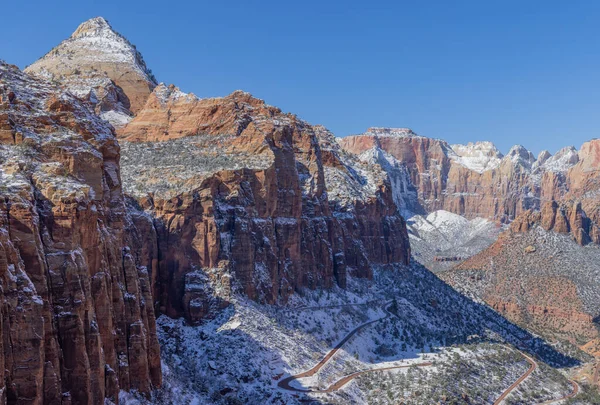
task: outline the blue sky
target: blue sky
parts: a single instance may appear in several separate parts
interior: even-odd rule
[[[566,145],[580,146],[583,142],[600,135],[600,2],[596,1],[352,1],[171,1],[56,1],[3,2],[0,58],[24,68],[72,33],[83,20],[101,15],[138,47],[158,79],[203,97],[224,95],[241,88],[315,124],[323,124],[339,136],[362,132],[369,126],[409,127],[422,135],[446,139],[450,144],[491,139],[504,153],[514,144],[522,144],[536,153],[545,148],[553,152]]]

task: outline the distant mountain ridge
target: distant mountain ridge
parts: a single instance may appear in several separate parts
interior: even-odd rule
[[[407,129],[377,128],[370,129],[364,134],[340,138],[339,142],[345,150],[374,161],[374,156],[383,167],[389,167],[389,158],[397,162],[395,172],[401,171],[406,173],[402,181],[392,182],[392,189],[401,190],[398,197],[399,205],[406,215],[428,213],[444,210],[471,218],[484,218],[503,223],[509,223],[529,210],[541,210],[549,204],[557,204],[580,212],[587,220],[559,230],[573,234],[579,243],[600,243],[600,213],[594,199],[599,194],[598,175],[600,154],[599,150],[600,140],[593,140],[585,143],[578,152],[574,147],[562,148],[555,156],[544,150],[536,159],[531,152],[519,145],[514,146],[505,157],[491,142],[481,142],[464,145],[450,145],[442,140],[422,137]],[[391,178],[399,176],[390,173]]]

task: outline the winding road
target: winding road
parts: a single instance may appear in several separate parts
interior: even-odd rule
[[[283,389],[291,391],[308,393],[313,392],[326,393],[335,391],[341,388],[349,382],[362,374],[379,371],[385,371],[389,370],[407,368],[413,365],[420,367],[431,366],[432,362],[421,363],[409,365],[384,367],[364,370],[355,372],[345,376],[328,387],[323,389],[311,388],[298,388],[291,386],[292,382],[299,379],[313,376],[336,354],[341,347],[357,333],[361,330],[370,325],[381,321],[390,317],[391,315],[387,308],[391,305],[392,301],[386,301],[382,308],[387,313],[383,317],[361,324],[351,331],[326,354],[315,366],[308,370],[299,374],[287,377],[278,382],[278,386]],[[356,306],[370,304],[368,303],[339,305],[342,306]]]
[[[532,372],[538,367],[536,362],[532,358],[525,354],[521,352],[521,353],[525,358],[530,365],[529,369],[520,377],[507,389],[503,392],[499,398],[495,401],[493,405],[500,405],[509,394],[523,382],[527,379]]]
[[[388,309],[393,301],[388,301],[383,304],[382,308],[386,315],[380,318],[363,323],[352,330],[339,342],[312,368],[304,372],[287,377],[278,382],[278,387],[290,391],[308,393],[329,393],[340,389],[354,379],[364,374],[379,371],[384,371],[407,368],[412,366],[423,367],[432,366],[431,362],[418,363],[408,365],[383,367],[363,370],[352,373],[341,378],[326,388],[298,388],[291,385],[291,383],[302,378],[310,377],[318,373],[329,360],[357,333],[368,326],[388,318],[393,315]],[[508,388],[507,388],[492,405],[501,405],[504,400],[538,368],[537,362],[531,357],[519,350],[530,365],[529,369],[521,376]],[[573,397],[577,395],[579,391],[579,386],[575,381],[569,380],[573,388],[572,392],[565,396],[538,404],[539,405],[547,405],[559,402]],[[334,305],[327,307],[308,307],[298,308],[299,310],[310,309],[317,309],[338,307],[362,306],[377,302],[371,301],[366,303]]]
[[[551,400],[538,404],[539,405],[545,405],[554,404],[561,401],[571,398],[575,397],[579,392],[579,386],[575,381],[571,380],[569,380],[573,388],[572,392],[569,394],[560,398]]]
[[[515,389],[528,378],[530,374],[538,368],[537,362],[532,358],[524,353],[519,351],[521,355],[525,358],[530,365],[529,369],[506,390],[502,393],[500,397],[494,402],[494,405],[500,405],[513,390]],[[554,399],[537,404],[538,405],[547,405],[556,403],[573,397],[577,395],[579,391],[579,386],[574,380],[569,380],[573,388],[570,393],[560,398]]]

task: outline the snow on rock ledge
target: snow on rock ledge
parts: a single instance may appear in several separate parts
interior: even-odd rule
[[[500,164],[503,156],[493,143],[486,141],[482,142],[470,143],[466,145],[456,144],[451,146],[451,151],[450,158],[454,161],[469,169],[480,173],[497,168]]]

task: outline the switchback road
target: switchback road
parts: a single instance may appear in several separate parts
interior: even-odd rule
[[[358,371],[343,377],[328,387],[323,389],[315,388],[296,388],[291,385],[292,382],[299,379],[313,376],[338,352],[341,347],[357,333],[361,330],[370,325],[388,318],[392,315],[387,309],[391,305],[391,301],[385,302],[382,309],[385,311],[386,315],[380,318],[366,322],[358,326],[351,331],[312,368],[302,373],[284,378],[278,384],[279,387],[286,390],[298,392],[315,392],[326,393],[335,391],[341,388],[349,382],[359,376],[363,374],[379,371],[407,368],[412,365],[394,366],[370,369]],[[421,367],[432,366],[431,362],[412,364]],[[347,304],[343,306],[365,305],[365,303],[360,304]]]

